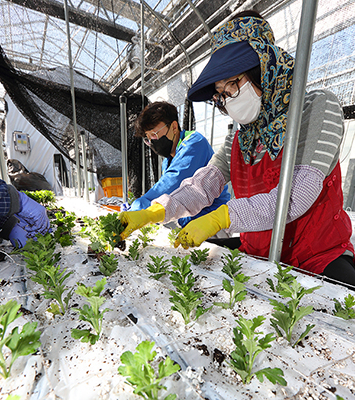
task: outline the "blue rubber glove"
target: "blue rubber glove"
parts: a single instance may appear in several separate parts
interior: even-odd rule
[[[126,203],[122,203],[120,210],[123,211],[130,211],[131,209],[131,207],[128,202],[124,202]]]
[[[49,231],[50,226],[50,222],[47,216],[46,208],[30,198],[22,192],[19,192],[20,204],[20,211],[14,215],[18,217],[20,221],[18,225],[27,232],[28,237],[33,237],[39,233],[43,235]]]
[[[23,248],[27,241],[27,233],[25,229],[24,229],[17,223],[11,231],[9,235],[9,239],[13,246],[17,248]]]

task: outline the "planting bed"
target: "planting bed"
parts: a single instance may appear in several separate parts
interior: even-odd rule
[[[321,284],[321,288],[303,298],[301,305],[312,305],[316,311],[302,319],[295,329],[294,335],[302,333],[307,324],[316,324],[310,333],[294,349],[283,337],[271,342],[271,347],[259,354],[254,364],[254,370],[269,367],[282,369],[287,386],[272,383],[266,379],[262,383],[255,377],[246,386],[228,364],[230,353],[234,350],[233,329],[239,316],[250,319],[263,314],[265,321],[259,330],[266,334],[275,332],[269,322],[273,308],[269,299],[282,299],[270,289],[265,279],[273,278],[277,268],[274,264],[247,256],[242,258],[242,272],[252,278],[246,283],[247,294],[244,300],[237,302],[233,310],[215,306],[196,320],[185,325],[182,316],[171,308],[169,291],[174,288],[167,275],[158,280],[151,279],[146,266],[151,260],[150,256],[162,256],[170,260],[172,256],[184,258],[191,250],[174,249],[168,239],[169,229],[161,227],[153,236],[154,242],[140,251],[139,260],[130,261],[125,258],[129,247],[136,236],[127,241],[127,250],[114,250],[118,263],[118,270],[108,277],[103,294],[107,302],[101,307],[111,309],[104,315],[102,335],[94,345],[71,338],[71,330],[86,325],[71,308],[82,306],[83,299],[75,293],[69,303],[70,308],[64,316],[53,316],[47,310],[51,301],[43,298],[41,286],[30,280],[21,255],[8,256],[0,264],[0,305],[11,299],[21,302],[23,315],[13,324],[21,326],[25,323],[37,321],[41,345],[37,353],[16,359],[8,380],[0,378],[0,399],[7,399],[8,395],[18,395],[19,399],[112,400],[140,399],[117,370],[121,364],[120,357],[127,350],[134,352],[138,344],[145,340],[154,341],[158,357],[156,363],[168,356],[181,366],[181,370],[163,381],[168,391],[161,391],[161,400],[170,393],[175,393],[178,399],[201,399],[218,400],[245,399],[317,399],[355,398],[355,320],[346,320],[333,316],[334,298],[342,302],[350,290],[294,271],[298,281],[307,289]],[[204,308],[212,306],[214,302],[228,302],[228,293],[221,287],[226,275],[222,272],[223,258],[229,251],[205,242],[200,249],[209,248],[209,256],[203,264],[190,266],[196,278],[196,288],[203,293],[202,304]],[[60,266],[74,272],[65,283],[73,287],[80,283],[91,286],[103,278],[98,267],[98,261],[88,255],[88,240],[77,236],[74,246],[56,249],[62,253]],[[108,212],[78,199],[61,199],[57,203],[79,216],[88,215],[94,217]],[[0,249],[7,253],[12,250],[7,242],[2,242]],[[79,231],[78,224],[74,230]]]

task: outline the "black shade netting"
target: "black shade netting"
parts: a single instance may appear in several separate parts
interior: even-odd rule
[[[49,70],[42,70],[29,74],[14,69],[0,46],[0,80],[14,104],[29,122],[57,148],[61,153],[75,164],[75,140],[73,124],[73,110],[70,80],[70,73],[68,68],[57,68]],[[88,147],[87,152],[92,158],[89,162],[88,169],[96,172],[100,180],[107,177],[122,177],[121,132],[121,121],[119,95],[108,93],[103,87],[84,75],[74,71],[74,83],[76,118],[78,129],[78,142],[80,146],[80,132],[85,132],[86,143]],[[127,155],[129,188],[137,198],[142,195],[142,153],[144,148],[146,161],[145,166],[145,189],[147,190],[156,182],[158,165],[157,157],[147,146],[143,147],[141,138],[134,136],[134,122],[142,108],[142,95],[130,93],[123,93],[127,100],[126,106],[127,124]],[[149,102],[145,99],[145,105]]]

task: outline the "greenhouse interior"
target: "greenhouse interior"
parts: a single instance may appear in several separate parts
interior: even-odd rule
[[[280,260],[280,255],[292,202],[291,183],[295,167],[302,112],[306,94],[328,91],[339,100],[343,133],[337,151],[343,206],[341,211],[349,226],[347,254],[355,242],[355,0],[0,0],[0,127],[2,143],[0,154],[0,177],[6,186],[45,208],[49,224],[45,234],[31,235],[22,247],[8,235],[0,239],[0,400],[132,400],[141,398],[157,400],[332,399],[355,399],[355,285]],[[242,12],[258,12],[272,29],[275,45],[295,60],[282,163],[273,192],[276,200],[270,228],[270,253],[263,255],[228,246],[217,234],[233,225],[233,220],[196,245],[183,245],[180,221],[148,221],[122,240],[121,215],[164,178],[165,159],[154,150],[154,141],[136,135],[137,121],[146,105],[165,101],[176,107],[181,132],[198,132],[216,155],[227,146],[227,138],[246,129],[217,105],[222,97],[227,110],[229,91],[198,101],[189,98],[189,91],[208,68],[216,35]],[[307,230],[318,231],[325,243],[333,239],[334,229],[327,233],[319,201],[316,227],[306,226],[302,235],[312,242],[313,236]],[[231,203],[239,201],[231,165],[230,182],[226,188]],[[335,173],[325,177],[323,191],[335,183]],[[246,230],[228,233],[234,244]],[[206,221],[209,213],[190,222]],[[184,182],[195,182],[191,173]],[[216,164],[205,164],[213,172]],[[328,152],[315,150],[326,158]],[[170,191],[160,197],[170,198]]]

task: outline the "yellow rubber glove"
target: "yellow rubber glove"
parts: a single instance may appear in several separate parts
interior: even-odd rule
[[[202,242],[214,235],[222,229],[230,228],[229,227],[231,223],[230,219],[227,205],[223,205],[219,207],[219,208],[212,212],[189,222],[179,233],[175,241],[174,246],[175,248],[181,245],[184,249],[188,249],[189,247],[200,246]]]
[[[125,228],[120,236],[121,240],[125,240],[132,232],[143,227],[148,224],[154,223],[158,223],[163,221],[165,217],[165,210],[163,206],[157,203],[144,210],[136,211],[127,211],[120,213],[119,218],[122,224]]]

